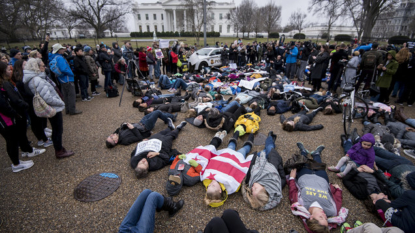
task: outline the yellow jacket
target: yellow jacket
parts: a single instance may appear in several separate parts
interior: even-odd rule
[[[261,118],[257,115],[255,113],[251,112],[240,116],[237,121],[236,121],[234,126],[235,128],[239,125],[244,125],[246,128],[246,133],[254,133],[259,130],[259,122],[261,122]],[[252,116],[253,120],[249,119],[250,116],[251,118]]]

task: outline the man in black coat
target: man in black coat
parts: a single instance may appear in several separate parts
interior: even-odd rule
[[[179,133],[183,127],[188,123],[183,121],[174,130],[170,127],[154,135],[147,140],[139,143],[136,148],[132,151],[131,155],[130,164],[134,170],[137,178],[145,178],[149,171],[153,171],[158,170],[169,164],[171,155],[176,155],[178,154],[173,152],[172,147],[173,141],[177,138]]]
[[[86,62],[82,48],[77,47],[74,51],[76,55],[74,58],[74,71],[75,75],[77,75],[79,79],[81,91],[82,101],[88,101],[92,100],[93,97],[92,97],[88,95],[88,91],[89,75],[91,75],[91,72],[86,63]]]
[[[331,66],[332,64],[331,71],[331,78],[328,84],[328,90],[333,91],[331,92],[336,93],[337,87],[339,86],[340,82],[341,73],[343,69],[345,63],[338,63],[341,61],[349,61],[348,54],[345,49],[346,49],[346,45],[345,44],[341,44],[340,46],[340,50],[335,52],[332,57],[331,60]]]
[[[102,69],[103,72],[105,76],[104,87],[105,91],[110,87],[112,87],[111,76],[112,68],[113,70],[112,56],[111,56],[107,53],[107,49],[104,44],[101,44],[100,47],[100,51],[98,56],[98,60],[101,65]]]

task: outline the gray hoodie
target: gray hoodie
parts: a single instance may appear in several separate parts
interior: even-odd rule
[[[45,72],[40,73],[36,73],[35,71],[28,70],[24,70],[23,82],[26,84],[27,82],[29,88],[34,95],[37,91],[42,98],[45,102],[56,110],[56,112],[61,112],[65,108],[65,104],[58,94],[55,90],[55,89],[50,82],[46,80],[47,76],[46,76]]]

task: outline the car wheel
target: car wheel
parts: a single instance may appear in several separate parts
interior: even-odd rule
[[[202,67],[208,67],[208,66],[207,62],[202,62],[199,64],[198,71],[201,71],[202,69]]]

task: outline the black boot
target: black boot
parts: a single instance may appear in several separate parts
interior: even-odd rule
[[[235,143],[235,147],[236,147],[238,138],[239,136],[239,131],[236,131],[236,133],[235,131],[233,135],[231,139],[230,137],[228,144],[231,142],[234,142]]]
[[[321,152],[325,149],[325,146],[323,145],[321,145],[317,147],[316,150],[312,151],[311,154],[311,155],[316,154],[320,154],[321,156]]]
[[[344,147],[345,142],[347,141],[346,135],[345,134],[341,134],[340,139],[341,137],[341,147]]]
[[[358,133],[356,128],[355,127],[351,135],[351,140],[353,144],[353,145],[359,142],[360,138],[360,137]]]
[[[250,134],[247,141],[243,144],[243,146],[248,145],[250,145],[252,149],[253,145],[254,137],[254,134]]]
[[[173,217],[183,206],[184,204],[184,200],[181,200],[177,202],[174,202],[171,197],[166,197],[162,196],[164,197],[164,202],[162,208],[161,206],[161,210],[164,210],[169,212],[169,217]]]
[[[370,122],[370,120],[369,120],[367,115],[362,119],[362,123],[366,122]]]
[[[377,123],[381,123],[378,121],[378,117],[379,117],[381,113],[377,113],[373,116],[372,121],[375,125]]]
[[[271,136],[272,137],[274,142],[276,141],[277,135],[274,134],[273,131],[270,131],[268,135],[269,138]]]

